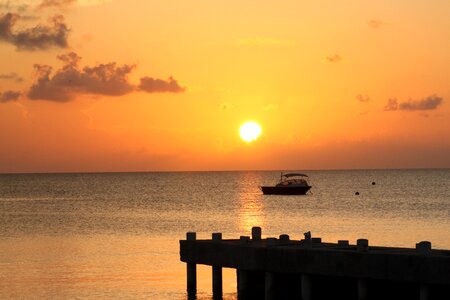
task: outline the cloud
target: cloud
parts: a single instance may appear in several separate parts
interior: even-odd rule
[[[368,23],[367,23],[370,28],[376,29],[382,27],[380,26],[387,24],[377,19],[373,18],[369,20]]]
[[[0,103],[4,103],[18,100],[21,97],[22,93],[18,91],[12,91],[11,90],[1,93],[0,91]]]
[[[56,15],[49,19],[49,24],[45,25],[39,24],[33,27],[23,29],[13,33],[13,28],[22,17],[18,14],[12,13],[7,13],[0,17],[0,40],[10,43],[16,46],[17,50],[26,50],[30,51],[39,50],[44,50],[52,47],[67,48],[69,42],[67,42],[69,30],[62,15]]]
[[[237,41],[238,45],[247,46],[256,46],[260,47],[269,46],[290,46],[295,45],[295,41],[283,39],[269,38],[257,37],[259,38],[252,38],[238,39]]]
[[[156,79],[147,76],[145,77],[140,78],[140,83],[138,87],[138,89],[149,93],[162,92],[168,92],[177,93],[184,92],[186,89],[178,84],[178,82],[171,77],[168,78],[168,80]]]
[[[18,75],[18,74],[14,72],[12,72],[8,73],[0,74],[0,79],[11,80],[15,80],[17,82],[23,82],[24,80],[23,78]]]
[[[0,11],[7,11],[9,12],[13,11],[22,13],[26,11],[38,10],[43,9],[50,8],[63,9],[72,5],[83,6],[91,6],[108,3],[115,0],[0,0]]]
[[[438,108],[443,102],[443,98],[436,95],[432,95],[423,99],[415,101],[411,100],[405,102],[399,103],[397,99],[393,98],[388,100],[387,104],[384,108],[385,111],[393,111],[397,110],[412,111],[418,111],[433,110]]]
[[[390,98],[392,99],[388,99],[388,103],[385,105],[384,110],[385,111],[394,111],[398,109],[398,100],[395,98]]]
[[[339,55],[337,54],[335,54],[331,56],[327,56],[326,59],[328,62],[333,63],[342,61],[343,58]]]
[[[42,9],[54,7],[57,8],[64,8],[73,4],[76,3],[77,0],[44,0],[39,4],[38,9]]]
[[[108,96],[119,96],[127,94],[133,91],[134,87],[128,80],[127,75],[136,67],[133,65],[127,65],[117,66],[116,63],[100,64],[93,67],[85,67],[81,70],[78,65],[81,59],[75,52],[57,56],[64,64],[62,68],[58,70],[51,76],[52,70],[52,66],[35,64],[34,66],[37,76],[36,82],[31,87],[27,95],[31,99],[37,99],[64,102],[72,100],[78,94],[96,94]]]
[[[234,107],[231,103],[225,102],[224,102],[220,104],[220,110],[223,111],[230,110],[234,108]]]
[[[168,80],[154,79],[150,77],[143,77],[139,86],[135,85],[129,81],[128,76],[135,68],[135,65],[118,65],[114,62],[103,64],[98,64],[92,67],[87,66],[81,69],[79,66],[81,59],[75,52],[71,52],[57,57],[63,62],[63,66],[52,74],[52,67],[47,65],[42,65],[38,64],[34,65],[36,73],[36,80],[27,93],[28,98],[34,100],[46,100],[60,102],[66,102],[72,100],[81,94],[89,94],[107,96],[122,96],[139,90],[151,93],[158,92],[182,92],[186,89],[180,86],[171,76]]]
[[[27,11],[29,7],[29,5],[24,3],[16,3],[19,1],[15,0],[17,1],[4,1],[0,2],[0,11],[13,11],[22,12],[20,13]]]
[[[402,103],[400,103],[399,108],[399,109],[404,110],[408,110],[412,111],[417,110],[431,110],[435,109],[441,105],[443,100],[443,98],[435,95],[433,95],[418,101],[410,101]]]
[[[358,94],[356,97],[359,102],[365,103],[371,101],[371,98],[367,95]]]
[[[276,110],[278,109],[278,105],[276,104],[266,104],[268,105],[264,105],[261,109],[265,111]]]
[[[366,115],[371,111],[367,110],[366,111],[362,111],[357,114],[361,116],[362,116]]]

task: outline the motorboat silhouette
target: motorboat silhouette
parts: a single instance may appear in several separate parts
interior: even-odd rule
[[[311,188],[307,180],[308,178],[307,174],[297,173],[287,173],[285,174],[281,173],[280,177],[280,181],[274,186],[261,186],[263,194],[268,195],[305,195]]]

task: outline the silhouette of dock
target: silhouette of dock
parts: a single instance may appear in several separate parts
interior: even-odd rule
[[[399,248],[370,246],[367,239],[358,239],[355,245],[346,240],[341,240],[336,243],[325,243],[307,233],[303,240],[292,240],[285,233],[276,238],[261,238],[261,227],[252,227],[252,236],[242,236],[238,239],[222,240],[222,233],[212,233],[212,240],[197,240],[195,232],[188,232],[185,240],[180,240],[180,259],[187,264],[187,289],[189,298],[194,298],[196,293],[196,264],[212,266],[213,297],[219,300],[222,296],[222,268],[233,268],[237,270],[237,287],[239,299],[301,299],[305,300],[318,299],[415,299],[419,300],[438,299],[450,299],[450,251],[432,249],[429,241],[418,242],[415,248]]]

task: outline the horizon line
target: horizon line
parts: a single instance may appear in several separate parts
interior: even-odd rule
[[[224,170],[166,170],[158,171],[154,170],[140,171],[60,171],[38,172],[0,172],[0,175],[24,175],[55,174],[122,174],[145,173],[199,173],[242,172],[284,172],[305,171],[309,172],[326,171],[390,171],[413,170],[450,170],[450,167],[409,167],[407,168],[357,168],[341,169],[337,168],[323,169],[246,169]]]

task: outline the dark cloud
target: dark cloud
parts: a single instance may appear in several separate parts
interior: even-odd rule
[[[81,69],[79,64],[82,58],[75,53],[71,52],[67,54],[58,56],[58,58],[64,63],[62,67],[52,74],[52,66],[35,64],[36,78],[35,83],[31,86],[27,94],[29,99],[38,100],[46,100],[60,102],[66,102],[74,99],[77,95],[84,94],[92,94],[108,96],[121,96],[137,90],[145,91],[150,93],[159,92],[182,92],[186,89],[182,87],[171,76],[167,81],[148,77],[143,77],[139,86],[135,85],[129,81],[128,76],[135,68],[135,65],[118,65],[114,62],[105,64],[99,64],[92,67],[85,67]]]
[[[66,48],[69,45],[67,41],[69,30],[62,15],[56,15],[49,19],[49,24],[47,25],[39,24],[30,28],[26,28],[16,32],[13,32],[13,28],[22,17],[18,14],[12,13],[7,13],[0,17],[0,40],[13,44],[19,50],[27,50],[31,51],[38,50],[43,50],[52,47]]]
[[[14,72],[9,72],[11,73],[0,74],[0,79],[13,80],[17,82],[23,82],[24,80],[23,78],[18,75],[18,74]]]
[[[340,55],[336,54],[329,56],[326,57],[327,61],[332,63],[341,61],[342,59],[342,57]]]
[[[406,110],[404,111],[416,111],[433,110],[438,108],[443,102],[443,98],[436,95],[432,95],[420,100],[415,101],[411,100],[402,103],[398,103],[397,99],[389,99],[387,104],[384,108],[385,111]]]
[[[356,97],[359,102],[363,102],[363,103],[371,101],[371,99],[368,95],[358,94]]]
[[[78,94],[96,94],[110,96],[120,96],[132,92],[135,88],[128,80],[128,74],[136,67],[133,65],[127,65],[117,66],[116,63],[100,64],[93,67],[85,67],[81,70],[78,65],[81,59],[76,53],[72,52],[58,57],[64,64],[62,68],[58,70],[52,75],[52,66],[36,64],[34,67],[37,75],[36,81],[31,87],[27,95],[31,99],[37,99],[64,102],[71,100]]]
[[[177,93],[184,92],[185,88],[180,86],[177,81],[171,77],[170,76],[168,80],[156,79],[149,77],[142,77],[140,80],[140,85],[139,83],[138,89],[149,93],[162,92],[168,92]]]
[[[39,4],[38,8],[41,9],[49,8],[53,7],[58,8],[64,8],[71,5],[72,4],[73,4],[78,0],[44,0]]]
[[[430,96],[424,99],[417,101],[410,101],[402,103],[400,103],[399,108],[401,110],[411,110],[409,111],[418,110],[432,110],[437,108],[438,107],[442,104],[443,98],[435,95]]]
[[[4,103],[18,100],[22,94],[21,92],[17,91],[10,91],[12,90],[1,93],[0,91],[0,103]]]

